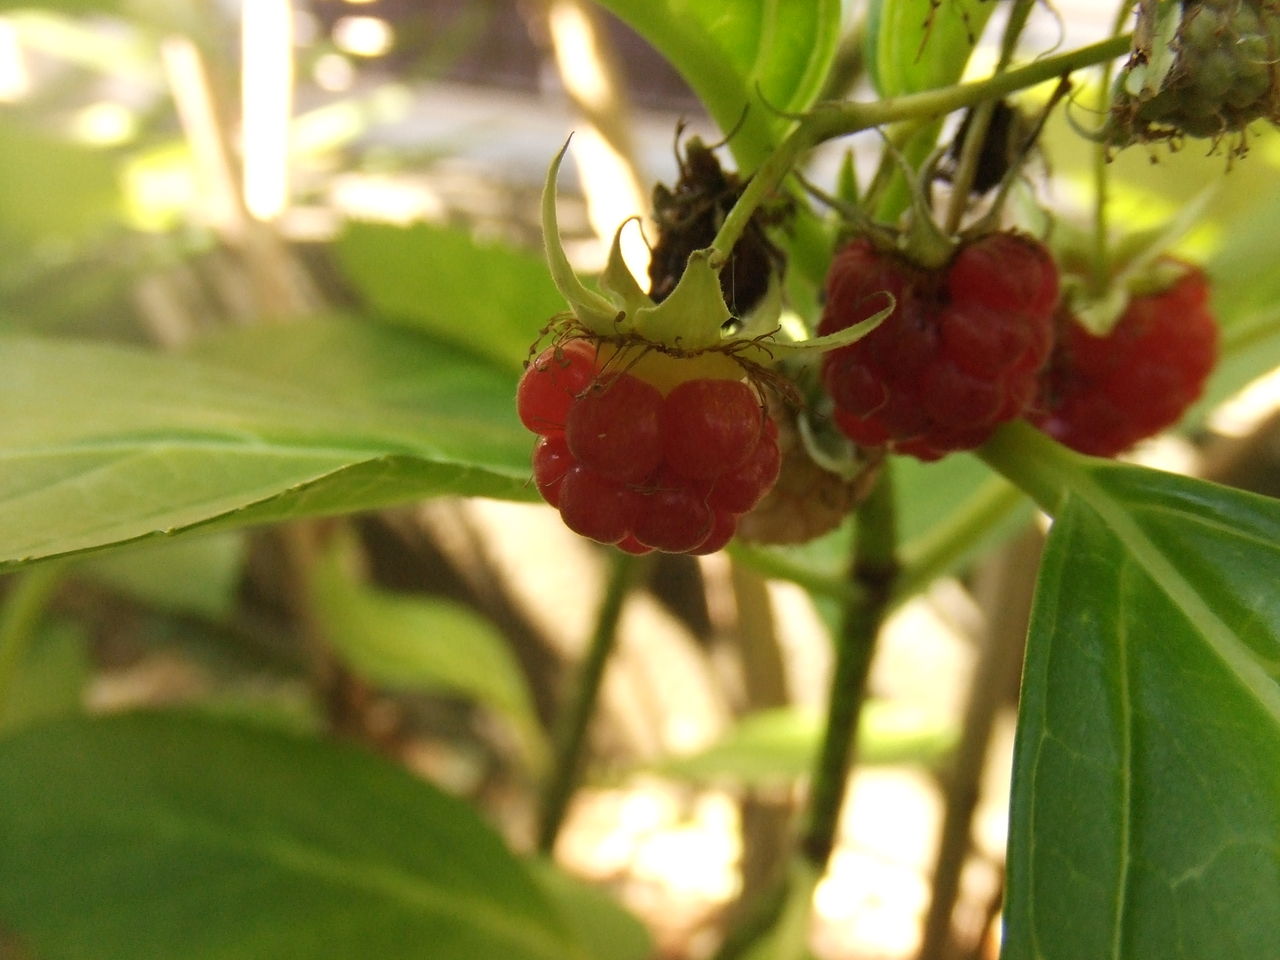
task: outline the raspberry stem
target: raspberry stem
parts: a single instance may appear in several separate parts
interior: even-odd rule
[[[845,604],[841,627],[836,639],[836,659],[831,680],[827,718],[822,745],[813,772],[807,824],[800,842],[802,854],[819,873],[825,870],[834,845],[840,813],[844,803],[855,738],[866,694],[867,680],[881,625],[889,609],[897,576],[895,504],[890,472],[884,471],[857,513],[853,557],[848,577],[860,589],[860,599]]]
[[[800,122],[755,172],[743,193],[727,216],[713,243],[712,264],[724,264],[758,206],[779,187],[801,155],[821,142],[899,121],[932,118],[1002,96],[1120,56],[1130,49],[1129,35],[1112,38],[992,76],[987,79],[874,102],[844,102],[819,105]]]
[[[595,710],[607,661],[615,645],[623,605],[641,562],[636,556],[610,549],[611,565],[595,626],[570,701],[556,720],[554,762],[543,785],[538,816],[537,851],[547,857],[552,853],[570,799],[574,792],[582,768],[587,729]]]
[[[1022,420],[1003,424],[990,439],[975,452],[990,466],[1033,498],[1041,509],[1051,516],[1056,516],[1070,492],[1080,485],[1080,476],[1085,463],[1099,461],[1069,449]]]
[[[979,159],[998,100],[993,98],[983,102],[973,112],[958,169],[953,179],[951,196],[944,225],[944,233],[953,234],[958,230],[975,177]],[[1021,34],[1034,4],[1034,0],[1015,0],[1003,33],[999,58],[993,75],[998,76],[1006,72]]]

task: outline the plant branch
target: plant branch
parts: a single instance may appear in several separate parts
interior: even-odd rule
[[[951,568],[993,528],[1010,517],[1026,500],[1023,491],[1000,477],[992,476],[984,483],[942,523],[934,527],[926,536],[914,542],[910,549],[904,547],[899,557],[900,573],[895,581],[891,604],[895,607],[927,587],[931,582]]]
[[[555,731],[553,765],[545,782],[540,805],[537,838],[537,851],[549,856],[554,848],[569,801],[576,786],[582,762],[588,727],[595,710],[607,661],[616,644],[617,630],[623,606],[637,567],[637,557],[613,549],[609,575],[594,629],[570,702],[560,715]]]
[[[849,102],[819,105],[802,120],[762,164],[725,220],[713,244],[715,259],[724,262],[760,203],[778,188],[803,153],[827,140],[895,122],[933,118],[1007,94],[1119,56],[1129,50],[1129,36],[1109,39],[998,74],[981,81],[947,87],[874,102]]]
[[[1092,257],[1090,282],[1091,292],[1098,294],[1103,293],[1109,278],[1109,226],[1107,208],[1109,191],[1108,184],[1109,147],[1104,138],[1093,145],[1093,173],[1095,193],[1094,204]],[[1098,97],[1098,111],[1105,116],[1108,110],[1113,74],[1112,65],[1109,60],[1103,68]],[[1125,0],[1119,6],[1112,31],[1113,35],[1120,35],[1132,10],[1132,0]]]
[[[976,452],[990,466],[1033,498],[1042,510],[1055,517],[1072,486],[1073,475],[1078,478],[1081,467],[1092,459],[1068,449],[1029,424],[1015,421],[1001,426],[990,440]]]
[[[956,175],[944,225],[944,232],[950,235],[955,233],[959,227],[976,174],[997,102],[994,97],[978,105],[972,112]],[[1004,30],[999,58],[995,71],[996,77],[1006,72],[1035,0],[1015,0]]]
[[[840,813],[844,802],[857,728],[866,695],[866,684],[880,627],[888,608],[897,571],[895,505],[890,472],[885,471],[856,515],[857,526],[850,577],[864,592],[862,601],[847,603],[836,643],[836,654],[831,683],[826,728],[812,778],[808,821],[800,842],[801,854],[820,873],[825,869],[835,842]]]

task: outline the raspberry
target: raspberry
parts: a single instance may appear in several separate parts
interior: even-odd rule
[[[781,463],[778,479],[766,496],[739,520],[738,537],[747,542],[767,544],[796,544],[808,542],[838,527],[865,498],[879,473],[880,456],[860,457],[849,465],[860,467],[855,475],[845,476],[832,472],[815,461],[800,430],[796,410],[770,399],[771,429],[776,422]]]
[[[545,501],[558,508],[567,527],[582,535],[637,555],[656,550],[677,553],[710,553],[723,547],[735,533],[738,517],[764,497],[778,476],[777,431],[750,384],[718,374],[740,369],[720,353],[700,360],[647,353],[631,359],[611,347],[602,360],[590,343],[571,341],[543,352],[526,370],[517,398],[522,421],[540,436],[533,453],[533,478]]]
[[[1035,396],[1038,374],[1049,353],[1058,287],[1057,269],[1042,244],[1015,233],[992,233],[961,246],[944,269],[927,270],[891,253],[879,251],[868,238],[856,238],[836,256],[827,278],[827,301],[819,332],[826,335],[860,322],[887,306],[885,291],[894,297],[894,311],[869,335],[826,356],[823,383],[835,403],[835,422],[854,442],[934,460],[952,451],[977,447],[989,437],[998,424],[1021,415]]]
[[[569,468],[560,484],[558,508],[567,527],[580,535],[608,544],[616,543],[631,535],[631,529],[640,510],[639,496],[624,484],[604,477],[579,464]]]
[[[756,447],[760,434],[762,416],[759,400],[744,382],[719,379],[694,379],[680,384],[671,391],[663,408],[664,457],[674,473],[690,479],[708,478],[726,473],[741,465]]]
[[[1163,292],[1135,296],[1108,336],[1093,336],[1069,315],[1063,318],[1060,338],[1043,380],[1038,408],[1030,418],[1039,428],[1076,451],[1099,456],[1112,456],[1176,423],[1199,395],[1216,359],[1217,327],[1208,305],[1208,281],[1202,271],[1191,266],[1183,276]]]
[[[765,434],[745,462],[721,476],[708,493],[708,503],[717,510],[733,513],[744,513],[753,509],[774,485],[778,478],[781,464],[781,456],[777,441],[778,432],[773,420],[768,420]]]
[[[540,437],[535,447],[533,458],[533,467],[535,483],[540,493],[547,502],[553,506],[558,506],[560,483],[574,462],[563,433],[557,432],[552,434]]]
[[[517,412],[525,427],[534,433],[543,433],[550,429],[562,429],[570,407],[576,397],[585,391],[592,381],[595,373],[596,349],[584,340],[575,339],[545,349],[529,364],[519,384],[517,396]]]
[[[602,378],[571,406],[565,421],[565,432],[570,450],[578,461],[605,476],[624,481],[638,482],[650,475],[662,460],[663,440],[660,418],[663,410],[663,399],[657,388],[626,373]]]

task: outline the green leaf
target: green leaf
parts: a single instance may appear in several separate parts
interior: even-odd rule
[[[513,412],[514,377],[409,332],[330,321],[245,333],[232,354],[258,352],[262,368],[309,358],[313,368],[261,376],[195,360],[103,345],[12,337],[0,344],[0,457],[6,466],[0,477],[0,565],[117,544],[148,535],[177,532],[217,519],[227,526],[367,509],[444,493],[533,499],[528,477],[528,439]],[[388,391],[401,391],[400,402],[384,402]],[[382,383],[389,370],[402,378]],[[295,338],[294,346],[270,353]]]
[[[791,122],[778,111],[799,112],[811,107],[820,93],[835,54],[840,29],[841,3],[837,0],[814,0],[804,3],[787,3],[777,0],[602,0],[600,2],[644,37],[679,71],[726,134],[742,123],[729,145],[744,168],[752,169],[764,159]]]
[[[513,725],[528,762],[537,770],[546,760],[547,746],[521,671],[505,641],[492,624],[468,608],[446,599],[392,593],[355,582],[342,568],[348,552],[340,541],[317,565],[311,587],[311,599],[325,626],[326,637],[340,654],[365,678],[394,688],[427,690],[462,696],[493,709]]]
[[[357,956],[451,960],[502,957],[517,960],[581,960],[584,955],[522,865],[468,806],[379,759],[346,747],[242,724],[179,715],[145,714],[45,725],[0,742],[0,877],[0,923],[12,930],[41,958],[89,960],[208,960],[247,957],[349,960]]]
[[[874,0],[870,9],[866,41],[869,72],[878,92],[885,97],[892,97],[950,85],[958,81],[995,5],[987,0]]]
[[[541,256],[496,244],[479,244],[464,231],[425,224],[404,227],[363,222],[350,222],[336,243],[337,258],[346,276],[373,308],[393,320],[404,322],[492,360],[508,370],[519,371],[539,330],[555,315],[566,309]]]
[[[569,874],[552,863],[544,860],[536,860],[525,863],[545,895],[557,905],[559,914],[585,947],[587,955],[596,960],[646,960],[654,955],[654,946],[647,928],[634,916],[607,894],[595,886]]]
[[[991,460],[1026,479],[1056,515],[1044,560],[1029,641],[1017,740],[1010,829],[1005,960],[1093,957],[1130,960],[1210,957],[1270,958],[1280,940],[1280,584],[1280,502],[1160,472],[1057,453],[1049,442],[1010,432],[993,449]]]
[[[727,735],[701,752],[661,760],[655,769],[660,774],[701,783],[724,781],[753,786],[764,786],[793,781],[809,774],[822,737],[822,717],[808,711],[790,707],[757,712],[741,719]],[[954,743],[954,729],[944,720],[903,704],[874,700],[865,704],[857,749],[859,762],[867,764],[929,763],[941,757]]]

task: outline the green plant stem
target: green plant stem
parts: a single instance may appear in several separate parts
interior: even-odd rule
[[[942,524],[901,551],[898,558],[898,571],[889,600],[889,612],[909,599],[950,568],[984,535],[995,525],[1006,519],[1026,501],[1023,490],[999,477],[993,477],[985,483]],[[863,586],[844,577],[827,576],[774,550],[734,543],[729,550],[733,557],[771,577],[797,584],[809,592],[847,605],[866,602],[866,592]]]
[[[952,184],[952,191],[943,231],[949,235],[957,231],[968,201],[997,101],[993,98],[978,105],[973,111],[957,171]],[[1002,75],[1007,69],[1035,0],[1015,0],[1003,33],[1000,53],[994,76]]]
[[[812,780],[808,819],[800,844],[801,853],[819,874],[825,869],[833,848],[840,814],[844,802],[858,724],[866,695],[866,684],[880,628],[887,612],[897,570],[895,504],[890,471],[884,471],[868,499],[859,507],[850,578],[864,590],[863,601],[846,605],[836,643],[835,662],[832,676],[826,725]]]
[[[34,639],[37,627],[50,598],[61,577],[63,563],[47,563],[35,567],[16,577],[0,613],[0,720],[7,712],[11,695],[23,661]]]
[[[793,583],[814,594],[826,597],[846,605],[859,603],[865,600],[862,589],[844,577],[829,576],[792,559],[776,550],[733,542],[729,548],[730,555],[736,560],[748,565],[770,577]]]
[[[932,118],[1019,90],[1116,57],[1129,50],[1129,37],[1112,38],[990,77],[982,81],[952,86],[874,102],[850,102],[819,105],[802,120],[760,166],[723,224],[713,244],[716,259],[723,262],[745,229],[753,213],[763,200],[778,189],[801,155],[821,142],[874,127],[901,121]]]
[[[611,552],[611,567],[592,636],[569,703],[560,715],[555,731],[553,765],[544,784],[539,812],[537,847],[539,853],[549,856],[553,851],[569,801],[576,786],[581,768],[588,727],[595,710],[607,661],[616,644],[618,626],[623,606],[637,567],[637,557],[615,550]]]
[[[1087,484],[1082,478],[1083,467],[1093,459],[1072,451],[1025,422],[1015,421],[1001,426],[994,436],[976,452],[986,463],[1033,498],[1042,510],[1051,516],[1056,516],[1070,490]]]
[[[922,590],[957,563],[984,536],[1026,502],[1024,492],[1000,477],[990,477],[943,523],[931,530],[927,536],[914,541],[910,550],[904,549],[899,555],[900,572],[894,583],[891,607],[895,607]]]
[[[1093,175],[1095,194],[1093,215],[1093,236],[1090,284],[1092,293],[1099,294],[1105,290],[1110,275],[1109,260],[1109,226],[1107,208],[1109,192],[1108,176],[1109,162],[1109,148],[1104,138],[1100,139],[1093,147]],[[1112,62],[1108,60],[1103,67],[1098,100],[1099,112],[1105,115],[1108,109],[1113,75]],[[1120,3],[1112,31],[1113,35],[1120,35],[1132,10],[1132,0]]]

